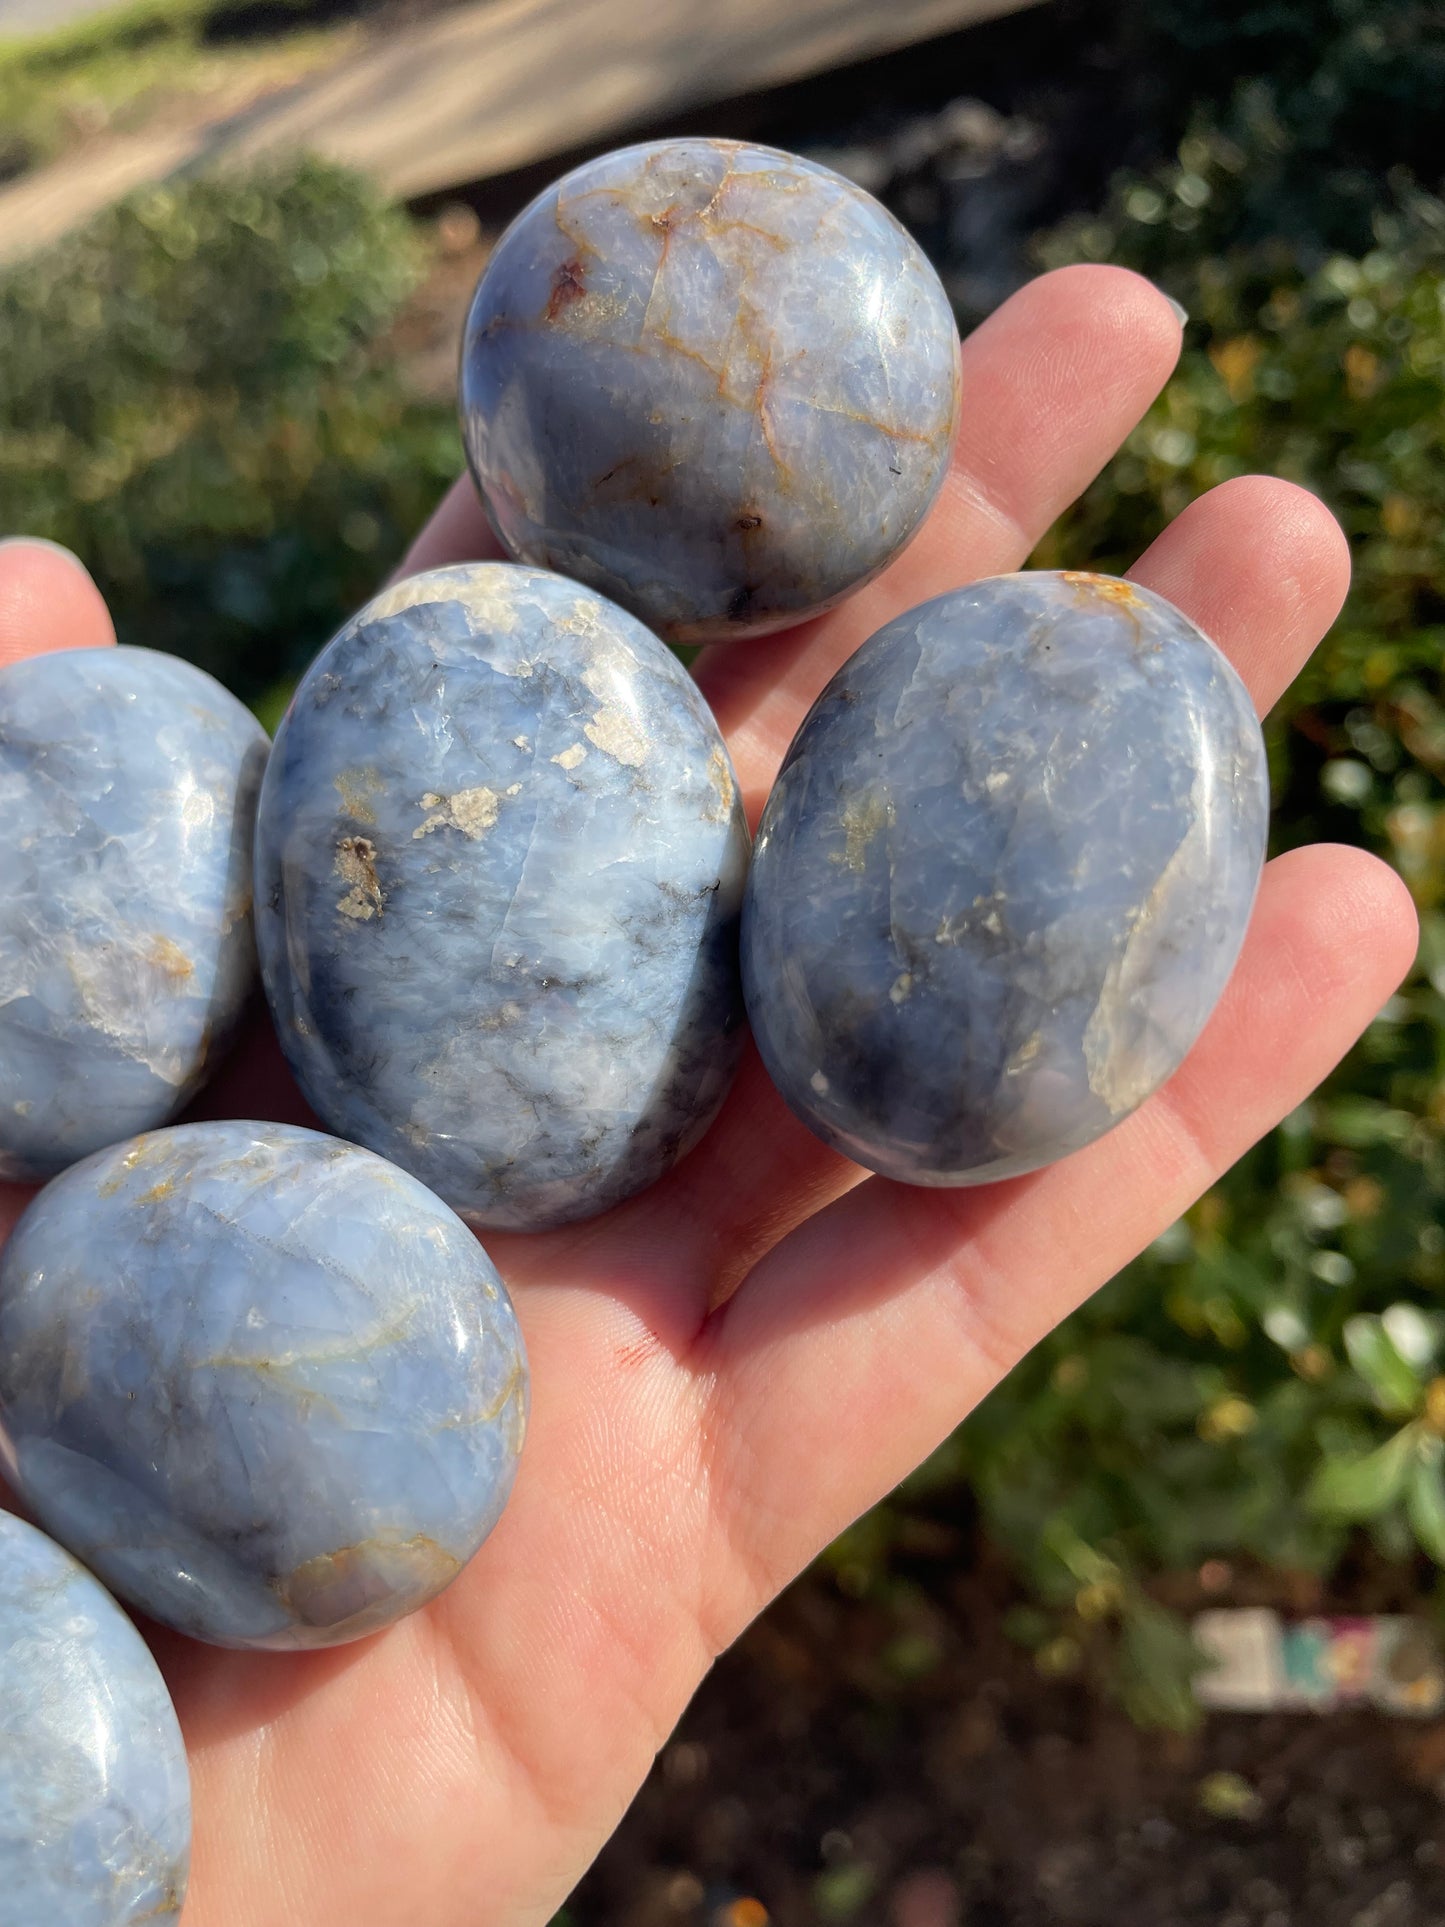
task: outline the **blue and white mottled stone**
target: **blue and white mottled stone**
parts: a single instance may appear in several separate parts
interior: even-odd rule
[[[942,284],[916,243],[874,199],[828,169],[774,149],[719,140],[682,139],[629,147],[583,164],[536,199],[503,235],[478,285],[465,329],[459,385],[463,440],[495,528],[511,555],[591,584],[670,639],[693,642],[764,633],[821,611],[879,572],[914,535],[941,487],[958,424],[958,334]]]
[[[175,1126],[99,1153],[56,1178],[30,1206],[0,1259],[0,1434],[7,1472],[46,1527],[121,1596],[157,1620],[217,1645],[282,1649],[331,1645],[365,1635],[431,1600],[459,1571],[495,1525],[510,1491],[525,1429],[528,1372],[514,1313],[496,1271],[465,1225],[417,1181],[363,1149],[296,1127],[233,1121]]]
[[[833,678],[795,737],[761,822],[744,916],[744,980],[751,1023],[767,1068],[789,1105],[827,1143],[877,1172],[918,1185],[982,1183],[1028,1171],[1086,1145],[1132,1111],[1176,1070],[1220,996],[1243,940],[1264,857],[1269,798],[1262,738],[1248,695],[1231,666],[1197,628],[1159,596],[1108,577],[1038,572],[984,580],[909,611],[873,636]]]
[[[182,660],[134,647],[47,653],[0,671],[0,1178],[41,1180],[100,1147],[174,1118],[222,1055],[256,978],[251,903],[251,837],[268,740],[251,714],[208,675]]]
[[[191,1824],[189,1782],[183,1740],[167,1690],[146,1644],[114,1601],[78,1562],[45,1535],[11,1515],[0,1514],[0,1919],[21,1927],[158,1927],[178,1921],[187,1883]]]
[[[736,939],[749,842],[732,770],[712,715],[675,657],[634,619],[571,582],[510,564],[480,564],[420,574],[384,592],[343,629],[308,672],[280,729],[259,807],[257,845],[258,935],[264,980],[280,1040],[308,1100],[330,1130],[376,1149],[421,1178],[474,1224],[534,1230],[596,1213],[653,1182],[700,1137],[720,1106],[736,1066],[743,1026]]]

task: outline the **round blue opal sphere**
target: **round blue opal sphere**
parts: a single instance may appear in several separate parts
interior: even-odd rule
[[[423,573],[390,588],[347,624],[307,673],[279,730],[260,802],[256,847],[259,951],[277,1033],[305,1095],[328,1129],[377,1150],[417,1175],[473,1224],[533,1230],[592,1215],[653,1182],[704,1133],[734,1074],[743,1029],[736,935],[749,843],[733,772],[712,715],[677,658],[635,620],[572,581],[508,564],[478,564]]]
[[[34,1199],[0,1258],[0,1435],[6,1471],[45,1527],[135,1608],[191,1636],[224,1646],[283,1649],[328,1646],[368,1634],[431,1599],[459,1572],[498,1520],[512,1484],[525,1428],[528,1371],[514,1312],[493,1266],[464,1224],[416,1180],[367,1151],[303,1129],[259,1122],[192,1123],[139,1137],[72,1166]]]
[[[940,490],[959,417],[958,335],[946,293],[919,246],[879,203],[831,170],[768,147],[695,137],[636,145],[582,164],[537,198],[507,229],[480,279],[466,323],[460,368],[460,413],[467,454],[497,534],[515,558],[559,571],[607,594],[669,640],[691,642],[761,634],[821,612],[879,572],[913,536]]]
[[[1240,678],[1202,632],[1156,594],[1093,574],[1036,572],[979,581],[908,612],[879,631],[838,671],[797,732],[762,817],[744,913],[744,980],[750,1021],[769,1073],[791,1107],[827,1144],[891,1178],[932,1187],[979,1183],[1027,1172],[1088,1144],[1132,1111],[1177,1069],[1220,997],[1241,945],[1265,854],[1269,796],[1261,729]]]
[[[187,1882],[191,1830],[190,1787],[182,1737],[169,1694],[146,1644],[117,1604],[73,1557],[35,1528],[8,1514],[0,1514],[0,1919],[25,1927],[164,1927],[179,1920]]]
[[[96,1149],[175,1117],[223,1053],[255,981],[250,859],[254,809],[269,745],[249,711],[208,675],[179,658],[124,647],[50,653],[0,670],[0,1178],[41,1180]]]

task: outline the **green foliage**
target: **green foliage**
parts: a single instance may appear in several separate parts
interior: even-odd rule
[[[1350,1520],[1368,1520],[1381,1517],[1403,1498],[1415,1460],[1416,1434],[1407,1426],[1383,1444],[1359,1456],[1340,1455],[1323,1458],[1307,1492],[1307,1502],[1324,1515]]]
[[[1199,1807],[1212,1818],[1223,1820],[1253,1819],[1263,1811],[1263,1804],[1256,1792],[1240,1774],[1225,1770],[1208,1773],[1198,1784],[1196,1796]]]
[[[246,0],[130,0],[126,3],[46,32],[0,40],[0,180],[60,157],[78,141],[108,131],[128,131],[143,124],[155,111],[191,97],[235,96],[294,79],[337,53],[345,30],[307,28],[313,20],[343,11],[340,0],[269,0],[287,34],[260,42],[227,30],[245,21]]]
[[[1188,1731],[1198,1723],[1198,1710],[1191,1684],[1206,1664],[1181,1621],[1141,1591],[1135,1594],[1122,1617],[1114,1672],[1115,1688],[1125,1710],[1139,1725]]]
[[[275,173],[207,178],[136,194],[66,243],[0,279],[0,528],[48,535],[80,553],[105,589],[123,639],[190,656],[251,698],[300,669],[346,613],[368,597],[459,466],[452,413],[409,396],[388,356],[386,332],[424,263],[413,229],[358,178],[313,160]]]
[[[852,1920],[862,1911],[873,1896],[877,1877],[874,1869],[861,1862],[846,1862],[829,1868],[818,1876],[813,1884],[812,1899],[817,1915],[825,1922]]]
[[[1321,838],[1362,844],[1389,859],[1411,884],[1425,936],[1416,972],[1328,1084],[1118,1280],[1038,1348],[964,1429],[965,1466],[989,1534],[1008,1548],[1065,1637],[1076,1637],[1088,1596],[1074,1542],[1111,1563],[1121,1588],[1218,1558],[1329,1576],[1361,1529],[1387,1559],[1415,1563],[1422,1588],[1445,1559],[1445,1377],[1440,1376],[1445,1310],[1445,725],[1445,206],[1400,176],[1377,196],[1370,247],[1358,255],[1326,254],[1282,240],[1228,246],[1224,237],[1246,231],[1230,202],[1249,160],[1231,137],[1192,133],[1172,166],[1122,183],[1102,215],[1046,239],[1044,259],[1110,258],[1155,274],[1192,314],[1179,373],[1115,462],[1041,546],[1038,563],[1123,570],[1170,517],[1210,486],[1249,472],[1279,472],[1322,495],[1351,537],[1355,582],[1342,620],[1268,723],[1278,849]],[[1116,1677],[1136,1714],[1176,1724],[1190,1658],[1152,1628],[1115,1639]],[[1204,208],[1218,229],[1197,252]]]
[[[1135,0],[1123,8],[1123,71],[1135,77],[1139,111],[1171,132],[1190,122],[1225,136],[1249,154],[1249,165],[1229,199],[1227,239],[1232,246],[1282,234],[1301,247],[1364,249],[1385,166],[1401,165],[1428,182],[1439,176],[1438,104],[1445,89],[1445,16],[1433,0],[1222,0],[1205,7],[1192,0]],[[1206,197],[1185,204],[1190,218],[1183,230],[1208,241],[1221,232],[1220,212]],[[1197,174],[1186,192],[1200,194]]]
[[[1417,1435],[1420,1448],[1410,1472],[1404,1496],[1407,1521],[1418,1544],[1438,1565],[1445,1565],[1445,1479],[1442,1475],[1441,1444],[1438,1438]]]

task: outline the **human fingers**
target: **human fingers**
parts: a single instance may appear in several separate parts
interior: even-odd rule
[[[767,1535],[766,1568],[776,1583],[927,1454],[1032,1345],[1164,1228],[1254,1142],[1309,1094],[1355,1040],[1410,965],[1417,935],[1413,906],[1398,875],[1358,849],[1316,845],[1269,864],[1244,951],[1222,1003],[1179,1073],[1129,1119],[1086,1149],[1033,1176],[977,1189],[924,1191],[873,1177],[797,1230],[767,1255],[722,1314],[708,1363],[716,1376],[716,1440],[737,1488],[733,1538],[741,1541],[751,1512]]]
[[[1258,711],[1266,712],[1286,689],[1339,611],[1350,582],[1350,558],[1345,536],[1325,504],[1307,490],[1274,477],[1252,475],[1223,483],[1184,509],[1139,559],[1128,575],[1182,608],[1226,653],[1252,693]]]
[[[102,596],[83,564],[68,550],[38,537],[13,537],[0,542],[0,665],[56,650],[113,645],[116,635]]]

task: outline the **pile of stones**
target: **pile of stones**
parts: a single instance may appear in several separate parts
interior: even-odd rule
[[[433,1598],[479,1549],[510,1495],[528,1414],[527,1363],[511,1300],[475,1232],[545,1230],[600,1213],[658,1182],[702,1139],[726,1098],[748,1022],[785,1102],[826,1144],[891,1180],[968,1185],[1031,1170],[1098,1138],[1173,1073],[1216,1002],[1240,945],[1263,858],[1268,803],[1259,726],[1237,677],[1202,633],[1155,595],[1107,577],[1031,573],[978,582],[899,615],[837,671],[796,734],[751,844],[732,763],[699,687],[669,643],[768,650],[768,634],[815,618],[883,571],[917,532],[943,487],[960,421],[958,333],[939,281],[910,237],[854,183],[775,150],[693,139],[626,149],[578,168],[517,217],[479,281],[463,340],[459,402],[469,462],[507,561],[441,568],[394,583],[344,626],[306,674],[272,744],[229,694],[187,664],[130,647],[37,656],[0,674],[0,1177],[44,1182],[0,1260],[0,1444],[11,1485],[45,1530],[0,1518],[0,1864],[20,1918],[96,1926],[176,1918],[185,1886],[190,1819],[183,1743],[148,1650],[112,1598],[204,1642],[285,1651],[363,1637]],[[323,1131],[252,1121],[174,1123],[237,1037],[258,979],[281,1047]]]

